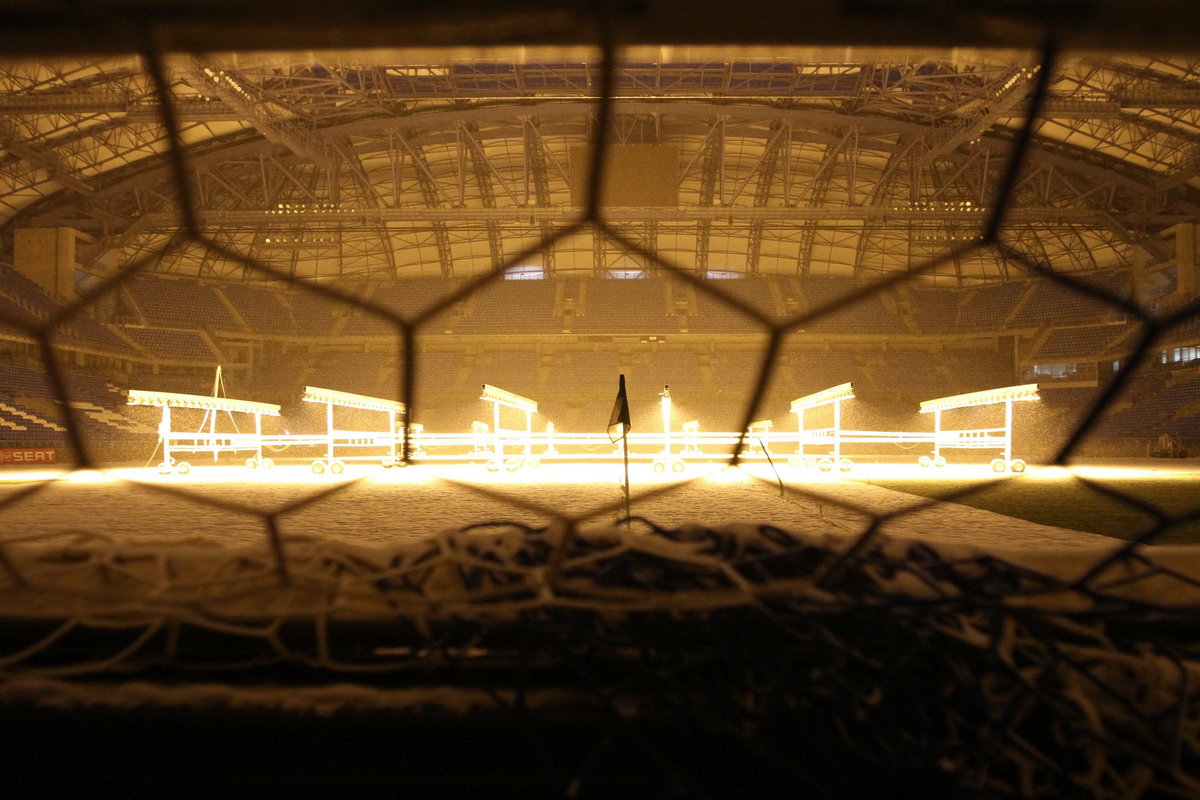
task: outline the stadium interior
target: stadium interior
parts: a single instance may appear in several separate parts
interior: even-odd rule
[[[641,393],[639,428],[654,428],[659,386],[669,383],[689,414],[715,430],[735,430],[757,372],[766,335],[756,322],[687,284],[640,270],[637,278],[567,274],[499,281],[447,309],[419,335],[415,372],[423,392],[419,421],[430,430],[461,431],[480,413],[477,386],[490,382],[539,399],[541,416],[563,430],[604,430],[614,375],[623,372]],[[922,400],[1017,383],[1039,383],[1045,402],[1029,420],[1028,452],[1044,460],[1125,360],[1142,331],[1138,321],[1101,301],[1039,278],[1025,276],[971,286],[900,286],[821,317],[789,337],[763,408],[785,416],[790,399],[850,380],[877,420],[903,419]],[[304,385],[327,386],[376,397],[398,395],[400,358],[395,326],[364,309],[344,306],[302,290],[174,275],[140,275],[123,286],[110,315],[77,318],[55,341],[88,440],[112,463],[123,463],[154,451],[155,419],[125,405],[127,388],[204,394],[220,364],[230,395],[290,406],[296,411]],[[1093,455],[1145,455],[1164,432],[1195,448],[1200,420],[1200,379],[1196,333],[1184,328],[1160,344],[1158,361],[1141,371],[1082,451]],[[34,338],[11,329],[3,385],[5,447],[66,448],[64,413],[39,361],[41,352]],[[860,288],[852,277],[730,273],[719,285],[777,320],[818,307]],[[348,284],[353,295],[403,315],[455,293],[462,282],[449,277]],[[11,269],[3,295],[31,325],[55,317],[64,303]],[[1119,297],[1130,298],[1135,280],[1128,269],[1087,272],[1084,280]]]
[[[537,400],[534,429],[604,433],[618,376],[626,376],[634,433],[660,427],[659,393],[669,384],[676,423],[697,419],[704,430],[746,432],[752,422],[790,426],[793,399],[851,382],[850,425],[910,431],[922,400],[1037,383],[1013,424],[1022,459],[1039,466],[1089,459],[1139,459],[1151,469],[1200,457],[1200,6],[1175,0],[1003,6],[963,2],[832,3],[804,10],[774,2],[455,2],[438,9],[396,4],[82,2],[50,12],[0,0],[0,21],[13,45],[0,62],[0,454],[43,453],[65,468],[145,468],[162,446],[159,409],[129,404],[129,391],[217,395],[279,405],[283,415],[258,421],[269,434],[323,431],[325,412],[301,399],[310,386],[405,403],[407,424],[447,434],[489,422],[481,384]],[[857,537],[793,539],[767,524],[747,532],[656,529],[661,545],[639,545],[630,531],[576,532],[574,517],[543,528],[463,530],[383,556],[298,537],[284,551],[276,512],[252,508],[267,533],[251,555],[104,540],[52,538],[35,547],[3,522],[44,487],[12,470],[0,496],[0,630],[16,644],[0,653],[0,706],[28,735],[29,762],[0,771],[70,789],[74,775],[130,789],[210,796],[218,788],[402,787],[445,796],[777,796],[854,797],[1188,796],[1200,790],[1195,679],[1195,651],[1196,566],[1184,556],[1148,590],[1110,571],[1152,569],[1139,546],[1200,511],[1165,516],[1089,568],[1081,549],[1061,559],[892,543],[878,529],[908,511],[870,512]],[[226,771],[200,771],[185,749],[227,758]],[[75,694],[81,675],[129,705]],[[54,772],[64,744],[84,752],[76,772]],[[296,761],[261,753],[255,741],[275,736]],[[176,753],[161,735],[178,717],[186,748]],[[402,757],[389,748],[394,724],[413,737]],[[235,491],[200,501],[234,515]],[[153,489],[192,502],[183,479]],[[919,678],[893,679],[894,655]],[[832,504],[806,497],[822,525]],[[221,684],[181,701],[171,690]],[[83,721],[57,739],[71,707]],[[298,715],[276,689],[296,690]],[[154,767],[120,747],[134,741]],[[784,756],[808,747],[801,767]]]
[[[792,397],[849,380],[883,419],[905,416],[920,398],[1034,381],[1046,390],[1029,438],[1037,458],[1048,459],[1104,386],[1123,368],[1137,371],[1079,452],[1146,456],[1165,434],[1181,452],[1200,444],[1199,335],[1192,321],[1156,333],[1150,358],[1129,358],[1146,333],[1145,318],[1163,318],[1196,298],[1195,93],[1187,60],[1064,54],[1052,79],[1023,174],[1013,189],[1000,242],[982,241],[1038,66],[1035,51],[850,51],[627,48],[615,71],[604,201],[606,227],[568,228],[583,210],[589,145],[596,137],[598,62],[585,50],[337,52],[303,58],[258,54],[168,58],[167,81],[178,111],[196,223],[218,248],[171,240],[180,228],[179,197],[155,88],[135,56],[20,63],[6,72],[0,327],[5,368],[0,389],[0,445],[57,448],[69,459],[63,409],[45,376],[38,330],[48,330],[71,387],[81,429],[102,461],[121,463],[152,447],[153,426],[123,403],[129,387],[204,394],[219,364],[234,395],[294,405],[305,383],[398,398],[403,370],[400,320],[437,309],[412,332],[420,401],[412,419],[429,429],[465,430],[477,410],[476,385],[489,382],[540,400],[542,416],[562,429],[602,430],[612,376],[623,371],[653,414],[654,394],[665,383],[711,430],[737,427],[771,322],[794,320],[758,416],[783,416]],[[116,273],[130,278],[102,293],[93,290]],[[753,317],[720,294],[758,310]]]

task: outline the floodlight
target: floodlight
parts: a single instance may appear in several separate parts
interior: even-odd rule
[[[973,406],[988,405],[1011,401],[1039,400],[1038,384],[1023,384],[950,396],[925,401],[920,404],[920,412],[925,413]]]
[[[846,382],[793,400],[790,407],[791,413],[797,413],[844,399],[854,399],[854,395],[852,383]]]
[[[139,390],[129,390],[127,396],[127,405],[198,409],[208,411],[242,412],[280,416],[280,405],[231,398]]]
[[[497,403],[515,409],[533,412],[537,412],[538,406],[536,401],[499,388],[488,384],[483,384],[480,399]]]
[[[392,411],[403,413],[406,407],[404,403],[387,399],[316,387],[306,386],[302,397],[303,401],[327,403],[343,407],[379,411]]]

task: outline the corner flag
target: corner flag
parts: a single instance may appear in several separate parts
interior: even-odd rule
[[[622,373],[619,377],[619,387],[607,429],[610,440],[614,443],[623,438],[631,429],[631,421],[625,386],[625,377]]]

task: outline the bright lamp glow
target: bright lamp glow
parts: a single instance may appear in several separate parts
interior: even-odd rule
[[[989,405],[1009,401],[1018,401],[1039,400],[1038,383],[1005,387],[944,397],[922,402],[919,407],[921,413],[983,405]]]
[[[481,398],[479,399],[498,403],[506,407],[533,412],[537,412],[538,406],[536,401],[499,388],[488,384],[483,384]]]
[[[790,411],[794,413],[818,407],[835,401],[855,398],[852,383],[847,382],[842,384],[801,397],[792,401]]]
[[[61,479],[76,483],[93,483],[93,484],[113,482],[115,479],[104,472],[91,469],[84,469],[71,472],[61,477]]]
[[[329,403],[343,407],[379,411],[395,411],[403,413],[406,406],[401,402],[335,390],[316,387],[306,386],[302,397],[303,401]]]
[[[128,390],[127,401],[128,405],[200,409],[208,411],[244,412],[280,416],[280,405],[231,398],[136,390]]]

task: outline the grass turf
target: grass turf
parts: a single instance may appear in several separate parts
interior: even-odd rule
[[[953,502],[1042,524],[1097,533],[1127,541],[1157,525],[1153,516],[1128,502],[1106,495],[1089,483],[1151,505],[1170,518],[1190,516],[1194,519],[1169,524],[1150,542],[1156,544],[1200,544],[1200,479],[1187,475],[1085,482],[1079,478],[1040,479],[1025,475],[993,482],[986,480],[871,480],[866,482],[886,488],[924,497],[943,499],[973,488],[975,493],[956,498]]]

